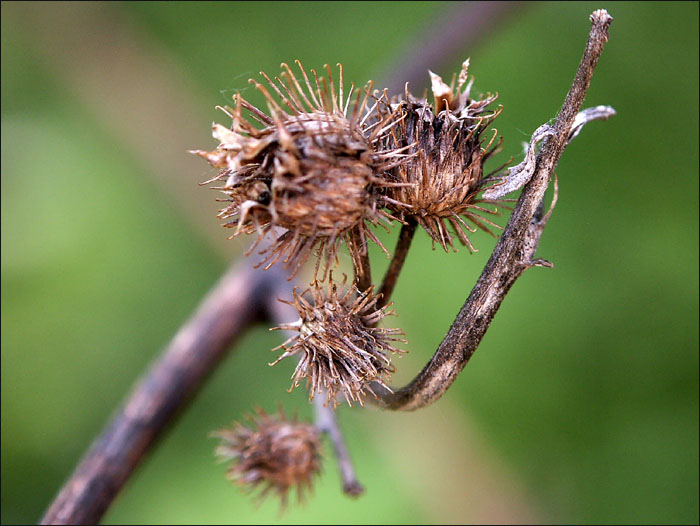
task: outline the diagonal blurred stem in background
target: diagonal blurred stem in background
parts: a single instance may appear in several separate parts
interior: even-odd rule
[[[489,38],[504,24],[533,5],[527,2],[499,1],[479,1],[477,2],[454,2],[449,4],[439,12],[433,20],[428,21],[423,31],[412,40],[408,47],[400,50],[399,55],[386,62],[378,71],[376,85],[387,89],[390,94],[403,93],[407,81],[413,89],[426,85],[428,78],[426,74],[427,69],[437,71],[454,61],[462,62],[467,56],[464,51],[472,52],[475,47]]]
[[[275,284],[287,285],[286,277],[275,269],[265,273],[255,270],[250,261],[243,261],[229,269],[205,298],[194,314],[180,329],[166,348],[130,393],[124,404],[85,455],[70,479],[61,490],[42,520],[43,524],[97,524],[113,499],[159,435],[189,401],[239,337],[256,322],[266,317],[265,298],[275,295]]]

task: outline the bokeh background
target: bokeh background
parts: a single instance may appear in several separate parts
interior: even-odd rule
[[[239,418],[256,405],[272,411],[279,401],[305,418],[311,414],[303,392],[286,393],[292,364],[268,367],[278,335],[261,326],[250,330],[135,474],[103,520],[107,523],[467,523],[471,522],[698,523],[698,3],[583,2],[512,5],[510,15],[482,21],[486,30],[467,47],[430,66],[447,79],[469,55],[476,92],[498,92],[505,109],[495,124],[506,142],[496,165],[518,154],[534,128],[556,115],[576,70],[589,28],[588,13],[603,6],[615,17],[610,39],[595,74],[586,105],[613,104],[619,115],[607,122],[589,124],[560,160],[560,202],[543,236],[538,255],[554,261],[555,269],[529,269],[510,292],[478,351],[448,394],[433,407],[411,414],[391,414],[372,409],[338,410],[366,495],[355,501],[342,496],[333,457],[329,457],[310,501],[280,514],[274,500],[258,506],[224,479],[225,466],[216,464],[209,432]],[[246,80],[262,69],[275,74],[280,62],[301,59],[308,68],[343,62],[347,80],[389,79],[397,65],[409,61],[466,5],[446,3],[2,3],[2,523],[36,522],[89,444],[141,372],[154,359],[223,271],[245,250],[248,240],[229,241],[216,220],[215,192],[196,185],[213,174],[208,165],[185,150],[212,147],[211,121],[227,122],[213,106],[227,103],[236,91],[261,102]],[[496,241],[476,234],[477,254],[435,252],[422,231],[416,238],[394,298],[399,316],[390,322],[406,331],[410,352],[398,361],[397,385],[409,380],[432,354],[470,290]],[[372,253],[376,276],[388,262],[378,249]],[[397,228],[383,240],[393,247]]]

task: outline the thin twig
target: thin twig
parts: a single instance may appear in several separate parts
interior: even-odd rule
[[[361,291],[367,290],[372,284],[370,261],[366,240],[362,239],[356,228],[352,235],[353,237],[353,243],[355,252],[358,256],[359,261],[354,262],[355,280],[355,286]]]
[[[316,417],[316,425],[327,434],[333,446],[342,480],[344,493],[355,498],[364,492],[364,488],[358,480],[352,463],[350,459],[349,453],[337,421],[335,412],[329,403],[324,405],[325,393],[319,393],[313,401]]]
[[[389,301],[408,253],[416,229],[417,223],[413,217],[409,217],[406,224],[402,226],[390,264],[384,276],[380,291],[381,297],[377,303],[377,309],[385,306]]]
[[[120,410],[93,444],[42,519],[42,524],[97,524],[123,485],[164,428],[194,395],[237,338],[265,314],[264,298],[269,297],[277,282],[286,283],[286,277],[275,271],[261,272],[253,269],[250,260],[230,268],[203,301],[195,313],[179,331],[161,355],[135,387]]]
[[[613,18],[604,10],[596,10],[590,17],[592,25],[584,54],[572,85],[554,126],[555,133],[546,139],[538,156],[536,170],[531,180],[525,187],[502,236],[475,286],[442,342],[429,362],[413,381],[406,386],[391,392],[379,385],[373,390],[381,395],[376,403],[383,408],[395,410],[414,410],[428,405],[439,399],[451,385],[465,366],[481,341],[500,305],[512,285],[523,272],[532,266],[548,266],[548,262],[535,259],[535,255],[544,226],[543,222],[535,217],[558,161],[568,141],[570,131],[584,99],[597,62],[608,39],[608,29]]]

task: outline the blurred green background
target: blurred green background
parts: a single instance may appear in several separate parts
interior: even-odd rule
[[[531,269],[513,287],[480,347],[452,389],[433,407],[407,415],[348,408],[338,410],[366,495],[355,501],[342,496],[334,460],[329,455],[311,500],[280,515],[275,501],[258,506],[224,479],[224,466],[215,464],[210,433],[258,405],[271,411],[277,402],[311,415],[302,391],[287,394],[291,364],[268,367],[278,335],[261,326],[249,332],[127,485],[104,519],[104,523],[467,523],[471,522],[698,523],[698,3],[537,3],[523,6],[473,46],[431,68],[448,78],[469,55],[476,92],[498,92],[505,109],[495,124],[506,143],[494,166],[521,152],[521,144],[537,126],[556,115],[579,63],[593,10],[605,6],[615,19],[585,105],[610,104],[619,112],[611,121],[590,124],[564,154],[557,171],[560,183],[559,204],[543,236],[538,255],[555,262],[555,270]],[[216,218],[215,192],[196,186],[213,174],[204,162],[185,153],[190,148],[212,148],[211,121],[228,122],[215,108],[238,90],[260,103],[246,81],[260,70],[276,74],[280,62],[300,58],[309,69],[342,61],[348,81],[379,80],[461,5],[446,3],[135,3],[29,4],[2,2],[2,523],[36,522],[78,460],[138,376],[164,346],[231,261],[239,257],[249,240],[228,241]],[[480,233],[473,237],[479,254],[435,252],[423,231],[416,238],[394,298],[398,316],[389,323],[406,331],[410,353],[397,362],[396,385],[409,380],[431,356],[472,286],[496,241]],[[377,249],[372,254],[376,277],[388,262]],[[382,238],[392,247],[398,229]]]

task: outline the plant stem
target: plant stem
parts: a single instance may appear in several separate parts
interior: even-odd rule
[[[352,236],[355,253],[357,254],[357,258],[353,258],[354,262],[355,280],[355,284],[358,290],[363,292],[369,288],[372,284],[370,261],[366,241],[361,238],[359,231],[356,228],[352,235]]]
[[[402,226],[390,264],[384,276],[379,292],[382,296],[377,303],[377,309],[386,305],[390,299],[407,255],[414,235],[416,230],[417,224],[413,217],[409,217],[406,224]]]
[[[389,93],[403,93],[406,82],[412,87],[427,86],[428,78],[426,69],[429,68],[436,72],[456,62],[461,63],[477,45],[498,34],[506,23],[520,16],[534,4],[526,2],[494,1],[477,1],[471,2],[450,3],[441,9],[434,21],[428,21],[412,41],[408,48],[401,49],[397,56],[392,56],[380,67],[376,76],[377,84],[387,88]]]
[[[346,445],[341,431],[337,421],[335,411],[331,408],[329,404],[324,405],[325,393],[318,393],[313,400],[315,410],[317,427],[326,433],[333,446],[341,477],[344,493],[350,496],[355,497],[359,496],[364,492],[364,488],[358,480]]]
[[[264,272],[252,270],[249,261],[228,270],[129,395],[124,404],[90,448],[42,518],[41,524],[97,524],[138,464],[164,430],[191,399],[237,338],[257,321],[270,316],[270,302],[290,295],[277,293],[290,285],[276,267]],[[604,10],[592,16],[594,24],[588,46],[574,84],[555,125],[558,134],[545,142],[538,160],[538,167],[530,183],[526,186],[506,229],[481,277],[434,357],[413,382],[393,394],[384,393],[379,403],[390,409],[415,409],[438,399],[466,364],[481,339],[507,291],[515,280],[529,266],[545,263],[532,259],[544,224],[533,218],[565,143],[569,130],[587,89],[590,78],[607,36],[607,28],[611,19]],[[344,483],[355,480],[344,459],[349,461],[343,440],[328,433],[335,446]],[[363,258],[362,291],[370,286],[369,260],[366,253]],[[384,283],[387,300],[393,288]],[[337,426],[325,421],[325,427],[339,431]],[[405,78],[397,69],[397,78]],[[379,394],[382,387],[372,388]]]

